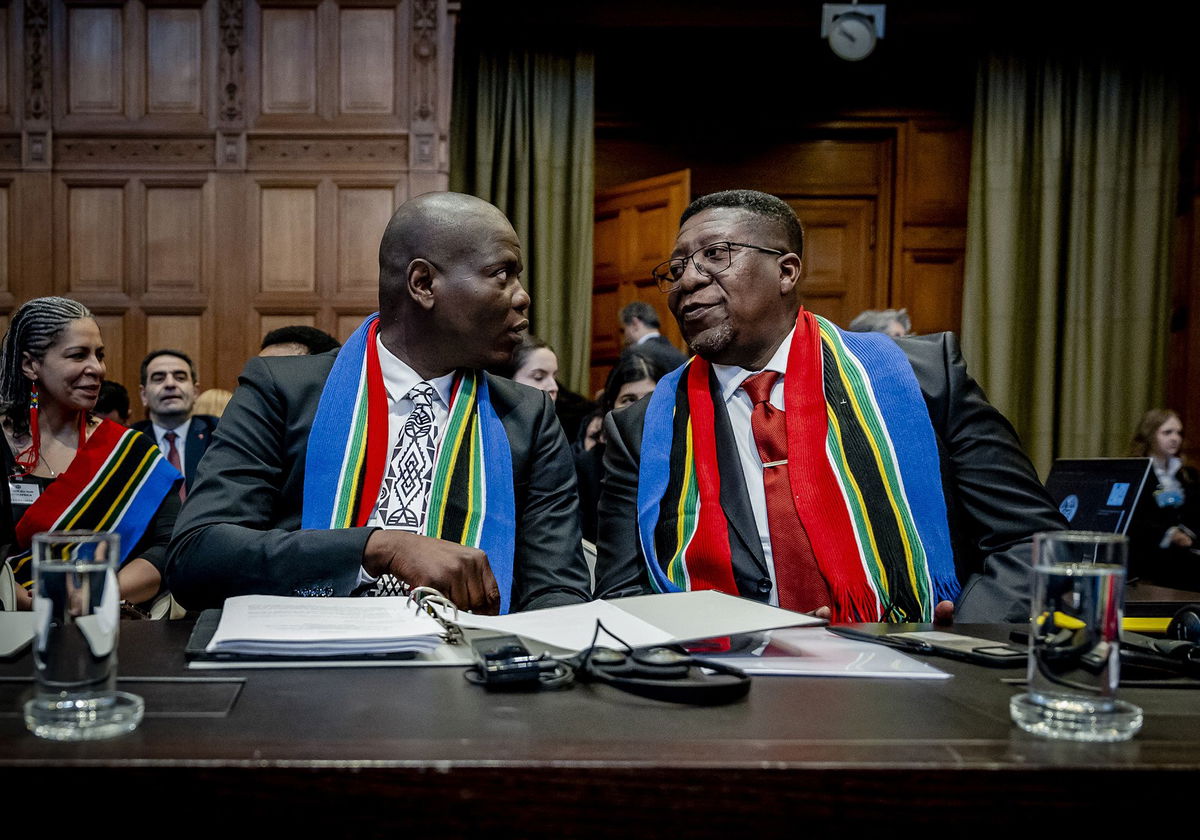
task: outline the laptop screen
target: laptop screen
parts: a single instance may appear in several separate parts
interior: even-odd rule
[[[1150,458],[1089,458],[1085,459],[1060,459],[1055,462],[1046,481],[1046,488],[1072,529],[1126,534],[1131,520],[1151,470]]]

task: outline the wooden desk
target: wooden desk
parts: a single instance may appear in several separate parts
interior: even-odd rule
[[[201,676],[221,682],[122,683],[147,698],[147,718],[133,734],[105,742],[64,745],[42,741],[25,732],[17,700],[25,683],[0,682],[0,780],[16,808],[79,808],[82,820],[95,813],[88,799],[110,799],[122,825],[141,835],[153,814],[170,813],[180,829],[229,831],[240,820],[272,820],[274,825],[360,836],[474,836],[487,827],[511,836],[644,835],[754,837],[863,827],[897,832],[921,824],[956,833],[987,827],[1027,831],[1036,815],[1071,815],[1071,826],[1117,830],[1113,820],[1122,811],[1184,814],[1200,779],[1200,691],[1128,689],[1123,696],[1146,709],[1145,729],[1132,743],[1085,745],[1044,741],[1020,732],[1009,722],[1007,704],[1015,689],[998,681],[1013,674],[937,659],[955,678],[939,682],[758,677],[747,700],[725,708],[691,708],[644,700],[601,686],[577,686],[564,692],[496,695],[467,684],[458,668],[435,668],[187,672],[180,654],[190,629],[188,623],[123,623],[120,653],[123,676]],[[25,677],[31,668],[29,658],[0,666],[0,675]],[[61,795],[64,784],[86,794]],[[241,687],[230,711],[221,707]]]

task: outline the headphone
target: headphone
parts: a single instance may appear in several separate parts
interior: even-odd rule
[[[592,646],[569,660],[575,672],[575,679],[582,682],[599,682],[636,695],[662,701],[698,705],[718,705],[732,702],[745,696],[750,688],[750,677],[741,670],[719,662],[697,658],[668,647],[635,648],[625,652],[609,648]]]
[[[1191,603],[1186,605],[1177,611],[1167,627],[1166,634],[1167,638],[1189,642],[1195,644],[1200,644],[1200,604]]]

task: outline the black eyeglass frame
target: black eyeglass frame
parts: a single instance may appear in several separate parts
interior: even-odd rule
[[[665,294],[675,290],[679,286],[681,281],[672,278],[668,272],[670,266],[677,263],[683,263],[680,272],[680,278],[686,270],[687,262],[691,261],[697,272],[706,277],[714,278],[728,270],[732,265],[732,254],[734,248],[746,248],[778,256],[785,256],[787,252],[746,243],[727,241],[720,241],[707,244],[683,257],[668,259],[656,265],[652,270],[651,274],[661,292]],[[713,273],[706,273],[695,260],[695,255],[714,246],[726,246],[730,251],[730,262],[725,268]]]

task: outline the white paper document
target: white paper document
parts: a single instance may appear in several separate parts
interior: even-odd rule
[[[602,622],[605,628],[631,647],[670,643],[674,638],[671,634],[621,609],[612,602],[596,601],[582,604],[550,608],[500,616],[482,616],[459,612],[457,623],[464,627],[517,635],[546,645],[571,651],[580,651],[590,646],[597,629],[597,621]],[[619,643],[602,631],[595,642],[604,647],[619,647]]]
[[[849,639],[835,635],[820,627],[778,629],[764,635],[752,649],[728,653],[696,652],[697,656],[716,659],[739,668],[753,675],[788,675],[922,679],[948,679],[951,675],[895,649],[884,645]]]
[[[416,610],[407,598],[300,598],[280,596],[238,596],[226,599],[219,625],[206,649],[210,653],[233,653],[251,655],[327,656],[430,651],[440,645],[442,628],[433,618]]]

